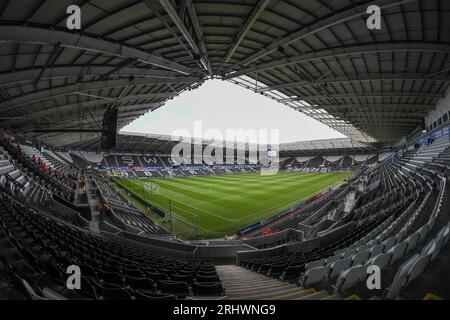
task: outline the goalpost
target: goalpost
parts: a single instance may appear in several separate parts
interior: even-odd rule
[[[176,234],[184,236],[191,239],[195,239],[198,234],[199,216],[176,206],[171,199],[165,197],[159,193],[159,185],[155,183],[151,182],[145,182],[143,187],[144,193],[143,198],[145,202],[148,202],[147,194],[151,196],[157,195],[163,198],[167,201],[165,205],[161,203],[161,206],[156,206],[159,210],[163,211],[165,220],[170,224],[170,230],[173,234],[174,230]],[[189,216],[193,219],[188,219],[178,214],[174,213],[174,208],[177,212],[181,211]]]

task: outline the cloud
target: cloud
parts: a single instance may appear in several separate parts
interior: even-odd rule
[[[196,90],[188,91],[169,101],[162,107],[146,114],[124,128],[123,131],[170,135],[176,130],[183,129],[193,133],[195,121],[202,121],[203,130],[212,129],[218,129],[225,133],[226,129],[263,129],[267,130],[278,129],[281,143],[288,142],[335,138],[341,138],[345,136],[314,119],[266,97],[255,93],[226,81],[216,80],[209,80]]]

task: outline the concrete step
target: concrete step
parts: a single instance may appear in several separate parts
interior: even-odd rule
[[[309,295],[304,296],[297,299],[295,300],[319,300],[328,296],[329,296],[329,294],[326,290],[322,290],[317,292],[316,292]]]
[[[275,300],[282,299],[287,300],[296,299],[316,293],[315,289],[309,289],[301,288],[292,283],[280,281],[251,271],[235,265],[224,265],[222,266],[216,266],[217,272],[221,280],[227,296],[231,299],[237,299]]]

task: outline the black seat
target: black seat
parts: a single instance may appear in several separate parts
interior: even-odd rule
[[[198,274],[196,275],[207,276],[213,276],[217,275],[215,268],[214,270],[209,270],[199,269],[196,273]]]
[[[129,300],[134,298],[126,288],[122,287],[115,286],[110,284],[101,284],[94,282],[95,290],[97,294],[99,299],[106,300]]]
[[[102,263],[101,262],[100,267],[102,270],[102,271],[114,273],[119,273],[120,271],[121,270],[117,267],[109,264]]]
[[[193,269],[179,269],[178,271],[177,269],[177,274],[184,275],[189,275],[191,276],[195,274],[195,270]]]
[[[98,278],[104,281],[105,282],[113,283],[117,285],[122,285],[124,284],[124,280],[120,274],[119,273],[109,272],[108,272],[101,270],[98,273]]]
[[[62,272],[59,267],[55,264],[49,263],[45,263],[43,267],[45,272],[49,275],[51,279],[59,284],[65,284],[64,277],[63,273]]]
[[[125,280],[126,284],[135,290],[142,290],[155,292],[157,284],[154,280],[146,278],[138,277],[134,277],[126,275]]]
[[[220,281],[218,276],[216,275],[208,276],[204,276],[197,274],[195,277],[196,282],[210,282],[210,283],[214,282],[218,282]]]
[[[81,278],[81,289],[82,294],[89,298],[94,299],[99,299],[99,297],[96,292],[94,285],[92,283],[87,277],[83,276]]]
[[[177,298],[176,297],[172,295],[153,293],[136,291],[135,294],[136,299],[139,300],[174,300]]]
[[[11,285],[14,291],[19,292],[19,293],[26,297],[26,298],[31,300],[32,298],[30,294],[22,280],[22,279],[19,275],[14,272],[10,271],[4,271],[4,275],[5,277]]]
[[[94,268],[90,265],[86,264],[84,264],[80,266],[80,270],[83,276],[85,276],[95,278],[97,277],[97,273]]]
[[[188,287],[186,282],[181,281],[165,280],[159,280],[158,283],[158,292],[166,293],[171,294],[182,297],[187,296],[189,293]]]
[[[282,275],[284,280],[294,279],[299,277],[302,272],[304,271],[305,267],[304,263],[303,265],[294,265],[288,266],[285,270],[284,274]]]
[[[145,277],[154,280],[164,280],[168,279],[167,275],[165,273],[153,272],[145,272]]]
[[[193,281],[193,277],[189,274],[172,274],[171,276],[171,280],[178,281],[183,281],[189,284],[191,284]]]
[[[194,282],[192,288],[192,292],[194,295],[215,296],[219,296],[223,295],[223,288],[220,282],[208,283],[200,283]]]
[[[138,277],[138,278],[143,276],[143,272],[138,269],[132,268],[122,268],[122,272],[125,276],[126,275],[134,277]]]

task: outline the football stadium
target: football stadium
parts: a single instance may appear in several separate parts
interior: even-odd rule
[[[450,188],[450,18],[450,0],[0,0],[0,300],[143,300],[181,306],[191,303],[224,303],[239,300],[253,311],[242,311],[241,316],[254,315],[261,300],[308,300],[450,300]],[[197,121],[222,125],[237,130],[232,134],[190,134],[181,126]]]
[[[307,200],[324,189],[343,179],[348,174],[340,172],[334,173],[310,173],[298,174],[286,173],[262,178],[258,173],[238,174],[226,176],[209,176],[174,179],[128,179],[118,183],[138,196],[144,191],[143,198],[159,209],[183,217],[185,221],[192,221],[193,224],[198,223],[198,227],[210,238],[214,232],[221,232],[231,234],[236,233],[238,227],[242,227],[288,209],[294,206],[303,200]],[[150,182],[158,186],[159,192],[155,195],[149,195],[149,191],[145,190],[145,185]],[[174,232],[180,236],[182,230]]]

